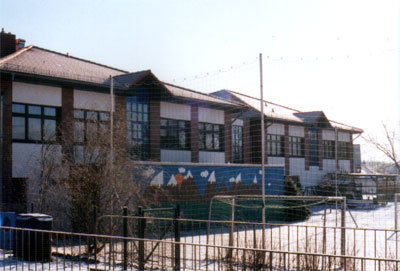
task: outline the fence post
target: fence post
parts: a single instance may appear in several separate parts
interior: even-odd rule
[[[97,207],[95,206],[93,206],[93,232],[91,233],[97,234]],[[94,237],[93,242],[93,250],[95,262],[97,262],[97,239],[98,238]]]
[[[123,270],[127,270],[127,241],[126,237],[128,236],[127,231],[127,220],[128,210],[126,206],[124,206],[123,209],[123,238],[124,236],[123,245]]]
[[[345,219],[346,213],[346,197],[343,197],[342,203],[341,218],[341,254],[343,257],[346,253],[346,217]],[[342,264],[344,267],[345,263],[345,258],[342,258]]]
[[[178,204],[175,209],[174,220],[174,226],[175,244],[175,271],[179,271],[180,269],[180,220],[179,222],[180,214],[180,205]]]
[[[139,244],[138,248],[139,246],[139,271],[144,271],[144,264],[145,266],[144,257],[144,243],[145,225],[144,213],[141,206],[139,206],[138,209],[138,230]]]

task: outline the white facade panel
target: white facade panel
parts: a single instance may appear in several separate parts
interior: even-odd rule
[[[199,154],[199,162],[202,163],[225,163],[225,153],[223,152],[214,152],[200,151]]]
[[[220,110],[213,109],[207,108],[199,107],[198,112],[199,116],[198,117],[198,121],[201,122],[217,124],[224,124],[224,111]]]
[[[243,120],[239,119],[232,119],[233,122],[232,125],[243,126]]]
[[[274,124],[270,125],[267,129],[267,133],[270,134],[281,135],[285,135],[285,126],[282,124]]]
[[[289,136],[303,137],[305,136],[304,127],[300,126],[289,126]]]
[[[285,163],[285,158],[283,157],[276,157],[270,156],[269,155],[267,164],[272,165],[284,165]]]
[[[111,101],[110,94],[101,93],[86,91],[78,90],[74,90],[74,108],[81,109],[93,110],[98,111],[110,111],[111,107]]]
[[[335,138],[335,131],[333,130],[322,130],[322,140],[329,140],[333,141],[337,140]]]
[[[191,107],[188,105],[178,104],[165,102],[161,102],[160,105],[160,117],[163,118],[191,121]]]
[[[161,149],[161,162],[191,162],[191,151],[181,150],[169,150]]]
[[[61,160],[62,154],[60,145],[43,146],[42,144],[18,143],[12,143],[12,178],[36,178],[40,176],[41,162],[42,152],[46,152],[47,157],[49,157],[51,162],[57,163],[61,165]]]
[[[338,140],[340,141],[347,142],[351,142],[351,133],[345,132],[338,132]]]
[[[340,160],[338,161],[339,167],[339,171],[346,172],[351,172],[350,161],[351,160]]]
[[[17,82],[13,82],[13,94],[12,101],[18,103],[32,104],[41,105],[55,106],[60,107],[62,104],[62,95],[61,88],[41,85],[30,84]]]
[[[323,169],[324,171],[335,172],[336,168],[336,163],[335,159],[323,159]]]

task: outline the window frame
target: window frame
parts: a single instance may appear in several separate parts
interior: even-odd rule
[[[284,157],[285,152],[284,151],[284,137],[283,135],[275,134],[267,134],[266,139],[267,137],[266,152],[267,156],[276,157]]]
[[[110,129],[110,116],[111,118],[110,112],[106,111],[101,111],[86,109],[75,108],[73,111],[74,121],[74,144],[77,145],[84,145],[88,142],[89,138],[88,134],[89,134],[88,130],[90,125],[94,124],[98,127],[94,128],[96,129],[95,133],[97,134],[100,129],[105,124],[107,129]],[[77,123],[83,124],[83,140],[81,141],[77,141],[76,138],[76,124],[79,124]],[[107,119],[102,119],[100,114],[104,114],[108,116]],[[82,111],[83,115],[84,116],[78,118],[77,113]],[[93,113],[97,113],[95,118],[91,116]]]
[[[338,159],[346,160],[350,160],[351,158],[351,142],[343,141],[338,141]]]
[[[147,96],[140,95],[138,96],[128,96],[126,103],[127,142],[130,147],[131,155],[133,159],[137,159],[146,160],[150,158],[150,107],[149,102]]]
[[[294,136],[289,136],[288,139],[288,143],[289,150],[288,148],[289,156],[292,157],[304,157],[305,155],[305,142],[304,137]]]
[[[209,123],[203,122],[198,122],[199,141],[199,151],[223,152],[224,152],[224,125],[220,124]],[[211,144],[211,148],[209,147],[208,146],[208,140]],[[218,147],[216,147],[216,143],[218,139]],[[212,127],[208,130],[207,127]]]
[[[244,156],[243,137],[243,126],[239,125],[232,125],[232,163],[243,163],[244,161]]]
[[[323,158],[326,159],[335,159],[336,155],[336,145],[334,140],[324,140],[322,141],[323,145]]]
[[[160,131],[161,149],[178,150],[190,150],[191,145],[190,136],[190,121],[164,118],[160,118]],[[182,132],[184,134],[185,138],[184,146],[182,146],[180,141],[181,137],[180,138]],[[166,122],[164,126],[163,122]]]
[[[12,103],[12,117],[11,121],[12,131],[12,135],[11,137],[13,142],[28,143],[56,143],[59,139],[60,135],[59,131],[60,123],[61,112],[61,108],[59,107],[48,105],[42,105],[19,103]],[[23,120],[24,129],[23,134],[24,134],[23,138],[14,138],[14,119],[16,118],[24,119]],[[30,136],[30,132],[32,129],[30,124],[30,120],[40,120],[40,139],[32,139]],[[54,134],[50,138],[46,138],[46,125],[45,127],[46,120],[49,121],[55,122],[54,130]],[[24,112],[18,112],[14,111],[14,106],[24,106]],[[39,108],[40,112],[36,113],[29,111],[35,107]],[[49,109],[54,110],[54,115],[45,112]]]

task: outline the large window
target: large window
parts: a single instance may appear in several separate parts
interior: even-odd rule
[[[160,129],[161,137],[161,147],[167,149],[186,150],[190,149],[190,122],[188,121],[168,119],[161,119],[161,131]]]
[[[339,141],[338,144],[338,158],[341,159],[350,159],[352,151],[351,150],[351,143],[349,142],[345,142]]]
[[[331,140],[324,140],[323,142],[324,158],[329,159],[334,159],[335,157],[335,141]]]
[[[312,166],[319,166],[319,141],[318,130],[315,128],[310,128],[308,133],[309,135],[309,165]]]
[[[86,110],[74,110],[74,139],[75,143],[82,143],[90,141],[91,142],[97,140],[99,135],[109,132],[109,126],[110,116],[109,112],[102,112]]]
[[[304,155],[304,138],[301,137],[289,136],[289,155],[293,157],[303,157]]]
[[[55,107],[35,105],[31,105],[14,103],[12,106],[12,137],[14,141],[39,143],[40,142],[49,142],[56,141],[58,124],[60,113],[60,109]]]
[[[268,134],[267,137],[267,155],[270,156],[284,156],[284,136],[278,135]]]
[[[131,152],[134,158],[144,159],[148,159],[150,154],[149,141],[149,111],[148,98],[145,96],[133,96],[127,98],[127,132],[128,142],[131,147]]]
[[[243,127],[241,126],[236,125],[232,125],[232,162],[235,163],[243,163]]]
[[[223,125],[214,124],[206,123],[199,123],[199,149],[202,150],[218,151],[222,151],[224,150],[223,143]]]

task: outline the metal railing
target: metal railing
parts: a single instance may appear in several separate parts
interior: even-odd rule
[[[142,237],[138,239],[137,235],[126,237],[97,234],[85,234],[6,227],[0,227],[0,245],[2,249],[0,255],[0,270],[148,270],[330,270],[334,269],[349,270],[399,270],[400,261],[398,244],[400,240],[400,234],[397,230],[381,229],[353,228],[292,224],[265,224],[264,228],[260,223],[251,223],[235,222],[232,230],[232,221],[213,222],[207,227],[209,221],[158,218],[144,217],[131,218],[135,223],[127,224],[127,228],[135,224],[134,232],[138,232],[139,226],[143,224]],[[170,234],[163,235],[157,230],[163,230],[164,225],[171,222],[174,229]],[[260,242],[263,229],[267,238],[264,250]],[[340,247],[343,229],[345,230],[346,244],[344,249]]]

